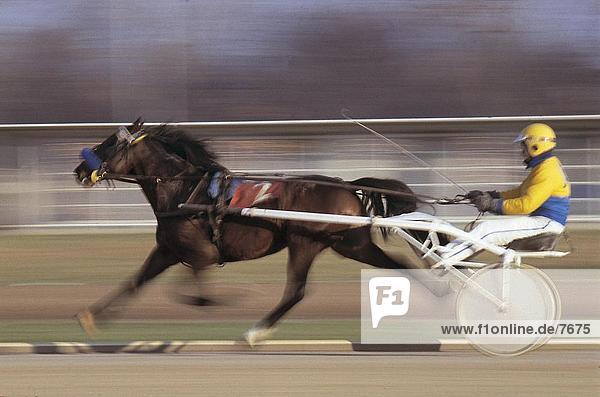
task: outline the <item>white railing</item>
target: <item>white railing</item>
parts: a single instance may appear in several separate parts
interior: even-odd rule
[[[396,126],[410,124],[427,124],[431,125],[465,123],[471,124],[478,123],[521,123],[541,121],[552,122],[600,122],[600,114],[594,115],[554,115],[512,116],[470,117],[411,118],[367,119],[356,119],[356,121],[368,124],[383,124]],[[313,126],[342,125],[347,126],[355,124],[352,120],[342,119],[324,119],[320,120],[278,120],[256,121],[239,121],[231,122],[227,121],[205,122],[173,122],[168,124],[184,127],[208,128],[209,129],[257,127],[288,127],[292,126],[309,127]],[[13,130],[28,129],[42,130],[53,129],[65,129],[112,128],[127,124],[130,122],[112,123],[64,123],[18,124],[0,124],[0,130],[5,129]],[[145,122],[149,126],[154,126],[162,124],[161,122]]]
[[[153,216],[143,196],[135,186],[118,184],[116,191],[78,188],[70,173],[78,162],[80,148],[102,140],[123,123],[69,123],[65,124],[0,124],[0,228],[7,229],[28,227],[35,228],[139,226],[154,225]],[[545,121],[555,127],[559,134],[559,155],[571,180],[574,194],[571,222],[597,222],[600,214],[600,115],[567,115],[563,116],[534,116],[396,119],[362,119],[358,120],[379,131],[431,163],[434,169],[448,175],[468,189],[505,188],[516,184],[526,175],[520,163],[518,152],[511,145],[512,137],[526,124],[533,121]],[[453,186],[354,124],[351,120],[289,120],[285,121],[194,122],[173,123],[200,137],[209,137],[211,145],[226,166],[234,171],[257,172],[282,172],[294,174],[323,174],[352,179],[362,176],[386,177],[403,180],[417,192],[438,196],[457,194]],[[473,218],[472,210],[465,208],[441,208],[437,214],[453,221],[462,221]]]

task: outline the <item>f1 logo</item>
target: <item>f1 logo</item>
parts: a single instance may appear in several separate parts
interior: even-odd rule
[[[389,316],[400,316],[404,315],[408,312],[410,295],[410,281],[404,277],[374,277],[369,280],[369,291],[372,325],[373,328],[377,328],[382,318]]]

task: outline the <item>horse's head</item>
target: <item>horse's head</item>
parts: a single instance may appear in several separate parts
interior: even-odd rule
[[[133,166],[131,158],[128,154],[131,147],[141,141],[145,136],[142,129],[144,122],[139,119],[127,127],[120,127],[118,131],[110,136],[101,143],[91,148],[84,148],[81,153],[83,160],[74,170],[77,181],[84,186],[90,187],[100,180],[104,174],[108,172],[125,174],[131,172]]]

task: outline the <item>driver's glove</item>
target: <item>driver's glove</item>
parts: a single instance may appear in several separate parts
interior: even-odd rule
[[[473,191],[469,191],[465,196],[466,199],[472,200],[479,196],[483,195],[484,194],[482,191],[478,190],[471,190]]]
[[[501,199],[497,198],[494,198],[490,192],[486,192],[471,199],[471,201],[477,208],[481,212],[485,212],[490,211],[488,212],[498,213],[498,209]]]

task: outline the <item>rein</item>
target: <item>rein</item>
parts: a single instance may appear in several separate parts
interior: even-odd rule
[[[203,179],[205,175],[188,175],[164,176],[146,175],[124,174],[120,174],[108,172],[101,175],[101,180],[115,180],[127,183],[131,183],[138,184],[145,181],[152,181],[159,182],[171,180],[199,180]]]
[[[299,177],[295,175],[273,174],[230,173],[227,169],[220,167],[223,174],[220,180],[221,187],[229,185],[232,179],[238,179],[262,182],[290,182],[303,183],[344,189],[354,192],[360,191],[414,199],[418,202],[429,204],[463,204],[461,201],[464,196],[457,196],[453,199],[435,197],[423,194],[404,192],[388,189],[352,184],[342,180],[332,181]],[[87,163],[94,169],[92,181],[96,183],[102,180],[116,180],[127,183],[139,184],[145,181],[152,181],[156,183],[179,180],[184,181],[190,181],[203,180],[208,176],[210,171],[205,171],[203,175],[181,175],[169,176],[147,175],[125,174],[113,173],[105,167],[106,163],[99,159],[91,149],[83,149],[82,155]],[[140,131],[133,135],[123,126],[118,131],[119,141],[126,142],[126,148],[145,138],[148,135]],[[199,184],[194,188],[194,194],[198,190]],[[189,197],[186,203],[190,203]]]
[[[241,179],[250,181],[265,182],[291,182],[312,184],[355,191],[359,190],[399,197],[412,198],[417,199],[417,201],[433,204],[446,205],[469,204],[464,195],[458,195],[454,198],[439,198],[428,195],[416,193],[403,192],[387,189],[364,186],[351,184],[343,181],[338,182],[304,178],[293,175],[271,175],[239,173],[227,173],[225,178],[232,179]],[[134,183],[138,184],[144,181],[152,181],[159,182],[181,180],[189,181],[202,180],[207,175],[186,175],[166,176],[146,175],[124,174],[117,174],[108,172],[102,175],[101,179],[106,180],[116,180],[128,183]]]

